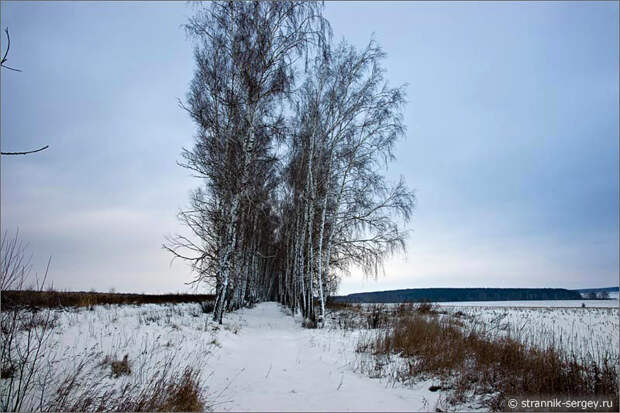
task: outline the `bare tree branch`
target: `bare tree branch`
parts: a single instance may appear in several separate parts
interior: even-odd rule
[[[10,48],[11,42],[8,27],[4,29],[5,31],[7,39],[7,47],[0,61],[0,67],[8,69],[14,71],[21,72],[20,69],[13,68],[5,65]],[[47,149],[50,145],[46,145],[42,147],[37,149],[27,151],[9,152],[0,152],[0,155],[25,155],[39,152]]]
[[[8,27],[4,29],[7,37],[7,47],[3,56],[0,62],[0,67],[1,67],[14,71],[21,72],[21,70],[19,69],[13,68],[5,65],[10,48],[10,37]]]
[[[25,155],[34,153],[42,151],[48,148],[49,146],[50,145],[46,145],[38,149],[28,151],[16,152],[0,152],[1,155]]]

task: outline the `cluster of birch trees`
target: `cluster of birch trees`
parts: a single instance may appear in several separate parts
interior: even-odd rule
[[[201,4],[186,26],[187,33],[196,41],[195,54],[196,69],[184,107],[198,127],[193,148],[183,150],[181,164],[198,176],[202,185],[192,193],[189,207],[178,215],[192,235],[171,237],[165,247],[176,256],[190,262],[196,274],[195,282],[205,282],[216,290],[214,320],[221,322],[224,311],[262,300],[277,300],[312,321],[323,319],[326,297],[336,291],[340,275],[353,266],[375,276],[386,256],[404,246],[405,232],[403,226],[410,218],[415,198],[402,181],[390,185],[383,174],[392,158],[395,144],[404,134],[402,111],[405,103],[403,89],[388,87],[381,64],[385,54],[373,40],[361,51],[343,41],[333,43],[330,26],[322,14],[322,3],[297,1],[235,2]]]

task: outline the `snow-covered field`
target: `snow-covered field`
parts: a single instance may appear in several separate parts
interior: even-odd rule
[[[402,411],[434,409],[439,395],[428,391],[429,383],[420,383],[417,388],[390,388],[384,383],[354,372],[356,335],[332,329],[305,329],[300,326],[301,319],[286,315],[278,303],[261,303],[250,309],[244,309],[226,315],[223,325],[219,326],[210,320],[210,315],[202,313],[198,304],[123,306],[109,305],[93,307],[92,312],[85,308],[61,310],[53,310],[56,319],[53,333],[45,345],[42,366],[52,366],[45,378],[46,398],[52,397],[60,383],[78,369],[87,371],[88,381],[102,383],[102,387],[122,388],[126,383],[146,383],[154,373],[163,369],[181,371],[186,365],[200,369],[208,407],[220,411],[291,411],[295,410],[328,411],[377,411],[381,410]],[[131,366],[131,375],[111,377],[109,365],[101,365],[107,355],[120,360],[126,354]],[[30,395],[35,399],[40,396],[38,389]]]
[[[52,367],[46,383],[46,391],[50,397],[60,382],[83,363],[91,380],[98,381],[105,386],[119,387],[128,382],[144,382],[161,369],[179,370],[189,365],[199,370],[208,406],[213,410],[238,411],[312,410],[318,411],[434,411],[441,403],[442,391],[429,392],[432,381],[424,380],[406,386],[385,378],[371,378],[360,368],[364,355],[355,352],[362,330],[342,330],[333,325],[322,329],[303,329],[299,317],[292,318],[276,303],[261,303],[250,309],[243,309],[227,315],[222,326],[210,322],[210,315],[202,313],[199,304],[123,306],[110,305],[75,309],[53,310],[56,320],[53,333],[46,344],[44,363]],[[446,311],[456,313],[470,325],[501,334],[508,332],[534,344],[544,344],[552,339],[568,350],[589,351],[595,354],[605,351],[618,357],[618,310],[610,308],[539,308],[463,306],[443,306]],[[120,360],[126,354],[131,366],[131,375],[114,378],[103,361],[108,355]]]
[[[442,302],[437,305],[444,306],[473,307],[529,307],[538,308],[561,307],[581,307],[583,303],[587,308],[596,308],[600,307],[607,308],[618,308],[619,304],[617,296],[615,299],[603,300],[552,300],[538,301],[534,300],[514,301],[474,301],[452,302]]]
[[[43,399],[52,400],[56,394],[58,386],[66,379],[80,372],[76,392],[95,382],[100,390],[120,389],[129,384],[144,384],[153,378],[156,373],[182,371],[187,365],[201,370],[201,379],[206,381],[208,370],[204,366],[216,345],[213,340],[216,334],[212,325],[205,323],[206,317],[201,311],[199,304],[184,304],[166,305],[147,304],[140,306],[101,305],[97,306],[49,310],[54,321],[51,333],[43,343],[39,374],[29,400],[24,404],[23,409],[33,408],[43,392]],[[126,354],[132,374],[112,377],[110,366],[105,360],[121,360]],[[27,334],[23,330],[17,338],[24,340]],[[2,380],[3,389],[8,381]]]
[[[470,328],[476,328],[491,334],[509,334],[526,343],[542,347],[552,343],[558,347],[575,354],[606,354],[618,360],[620,349],[620,313],[617,300],[566,300],[550,300],[548,301],[495,301],[473,302],[448,302],[436,303],[440,308],[452,314],[459,312],[466,316],[461,319]],[[586,307],[582,308],[580,303],[585,303]]]
[[[496,307],[468,306],[458,307],[442,306],[451,313],[461,312],[467,316],[463,318],[468,325],[492,334],[509,334],[523,342],[540,347],[544,347],[551,344],[572,354],[583,355],[589,354],[594,355],[606,354],[617,360],[619,351],[619,312],[618,308],[568,307]]]
[[[551,344],[572,354],[583,355],[607,355],[618,361],[620,345],[620,335],[618,299],[609,300],[569,300],[523,301],[471,302],[437,303],[443,308],[452,313],[459,312],[466,314],[469,325],[492,333],[507,334],[529,344],[545,347]]]

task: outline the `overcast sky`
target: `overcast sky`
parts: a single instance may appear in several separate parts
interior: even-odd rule
[[[619,163],[618,2],[537,2],[498,3],[328,2],[325,11],[337,38],[343,37],[361,48],[373,34],[388,54],[385,64],[391,85],[408,83],[407,138],[397,146],[397,160],[386,173],[395,180],[402,174],[419,198],[406,254],[387,261],[386,275],[378,280],[364,280],[355,271],[342,282],[341,293],[416,287],[555,287],[580,288],[618,285],[619,269],[618,173]],[[170,255],[160,248],[165,236],[181,230],[175,215],[187,202],[189,190],[199,183],[176,164],[182,147],[191,145],[195,127],[176,102],[185,96],[193,71],[192,45],[181,28],[193,9],[184,2],[85,2],[3,2],[1,27],[9,27],[12,41],[8,64],[21,69],[21,73],[2,70],[2,150],[11,151],[50,145],[49,150],[26,157],[2,157],[2,231],[18,230],[33,252],[35,268],[41,270],[48,257],[52,257],[50,276],[57,289],[150,292],[187,291],[191,273],[185,263],[170,264]]]

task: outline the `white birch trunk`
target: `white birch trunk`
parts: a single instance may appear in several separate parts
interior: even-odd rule
[[[319,286],[319,292],[321,308],[321,321],[324,321],[325,313],[325,302],[323,285],[322,262],[322,256],[323,252],[322,249],[326,216],[327,202],[328,194],[327,189],[323,199],[322,205],[321,218],[320,230],[318,244],[318,261],[317,266]]]

